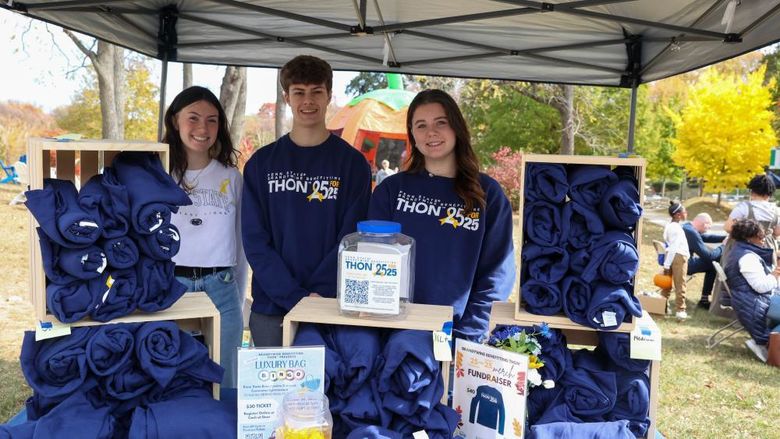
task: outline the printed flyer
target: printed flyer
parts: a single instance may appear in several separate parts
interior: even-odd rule
[[[272,437],[278,420],[277,416],[283,397],[288,393],[297,389],[324,392],[324,371],[325,351],[323,346],[314,347],[238,349],[238,387],[237,391],[238,439],[268,439]]]
[[[455,374],[453,388],[453,406],[461,418],[454,435],[455,438],[470,439],[523,438],[526,406],[528,356],[462,340],[456,338],[455,363]]]

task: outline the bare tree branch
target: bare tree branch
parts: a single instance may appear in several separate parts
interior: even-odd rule
[[[79,50],[92,61],[93,65],[97,63],[97,54],[89,48],[84,45],[81,41],[74,33],[67,29],[63,29],[63,31],[76,45]]]

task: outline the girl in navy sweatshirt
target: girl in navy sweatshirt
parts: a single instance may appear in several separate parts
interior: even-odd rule
[[[454,306],[454,333],[456,337],[477,341],[486,334],[492,302],[507,299],[514,285],[515,269],[512,234],[512,213],[510,204],[497,181],[479,171],[479,164],[470,142],[469,130],[456,102],[445,92],[433,89],[420,92],[411,103],[407,115],[407,132],[413,146],[406,171],[386,178],[374,191],[369,208],[369,218],[395,221],[402,224],[402,232],[417,240],[414,302]]]

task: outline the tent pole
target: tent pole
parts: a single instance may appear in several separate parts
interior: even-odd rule
[[[638,90],[638,85],[631,86],[630,112],[629,117],[628,136],[627,153],[630,155],[634,153],[635,124],[636,114],[636,110]]]
[[[168,63],[167,59],[163,59],[162,62],[161,85],[160,86],[160,99],[158,113],[158,141],[162,141],[163,130],[164,124],[164,115],[166,99],[167,74],[168,68]]]

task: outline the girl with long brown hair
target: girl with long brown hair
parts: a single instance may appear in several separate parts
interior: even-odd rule
[[[404,171],[386,178],[373,192],[368,218],[394,221],[402,224],[402,232],[417,240],[414,302],[454,306],[454,336],[477,342],[487,331],[492,301],[507,299],[513,288],[515,272],[512,233],[512,214],[510,204],[497,181],[479,171],[479,163],[471,144],[469,131],[465,119],[453,98],[443,91],[433,89],[420,92],[410,104],[407,115],[407,132],[413,147]]]

